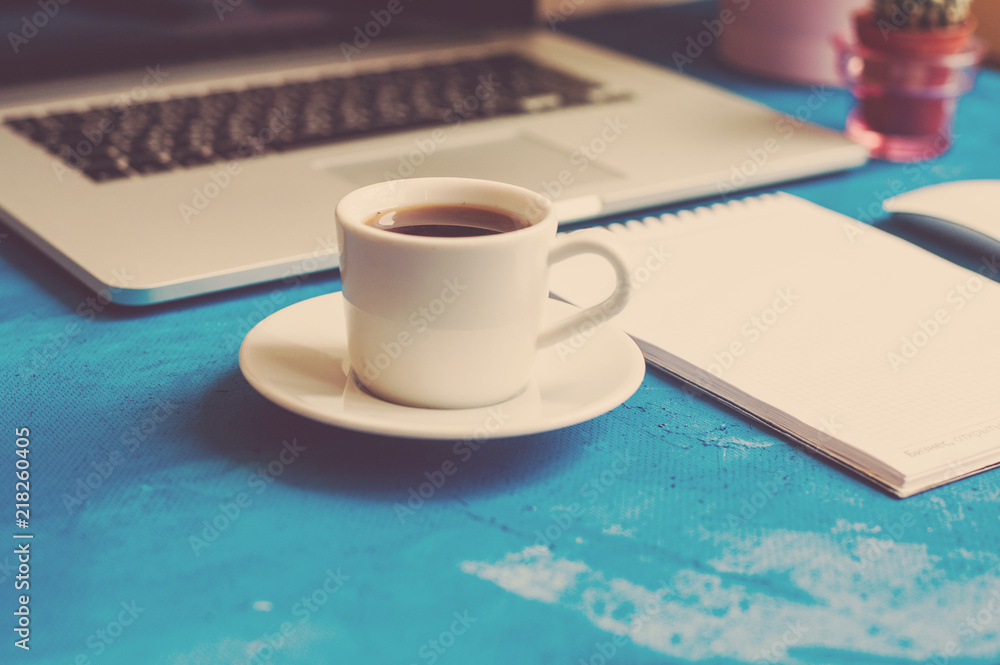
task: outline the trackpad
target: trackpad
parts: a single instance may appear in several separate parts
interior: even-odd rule
[[[457,176],[496,180],[521,186],[542,192],[546,183],[562,180],[562,184],[570,189],[587,188],[599,182],[619,178],[616,174],[587,159],[582,153],[575,153],[542,143],[527,136],[519,135],[494,141],[447,148],[438,145],[433,151],[430,144],[421,148],[414,142],[411,150],[392,157],[333,167],[328,171],[357,186],[406,177]]]

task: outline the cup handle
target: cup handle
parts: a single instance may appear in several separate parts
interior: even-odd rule
[[[620,251],[605,239],[597,239],[596,235],[585,231],[578,231],[557,238],[556,244],[550,252],[548,262],[550,266],[578,254],[589,253],[597,254],[610,263],[616,273],[616,282],[614,290],[609,297],[597,304],[551,325],[539,335],[537,348],[543,349],[573,335],[585,323],[602,324],[622,310],[626,306],[632,291],[626,259]]]

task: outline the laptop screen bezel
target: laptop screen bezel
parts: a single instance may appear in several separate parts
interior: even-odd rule
[[[65,4],[53,0],[45,11],[37,1],[0,0],[0,34],[8,44],[0,45],[0,87],[155,66],[323,46],[353,43],[366,38],[388,39],[433,34],[436,30],[446,34],[464,29],[497,28],[530,26],[535,20],[534,0],[173,0],[74,0]]]

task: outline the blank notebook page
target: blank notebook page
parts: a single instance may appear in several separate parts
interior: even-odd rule
[[[930,486],[1000,461],[1000,285],[878,229],[790,195],[780,193],[583,233],[613,234],[628,250],[634,293],[630,304],[613,322],[637,338],[650,360],[716,393],[841,460],[858,467],[888,467],[876,474],[886,484]],[[592,304],[609,291],[614,278],[608,265],[593,256],[581,256],[554,266],[551,287],[554,294],[580,305]]]

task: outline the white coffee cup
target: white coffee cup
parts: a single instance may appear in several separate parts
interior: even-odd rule
[[[603,322],[622,309],[631,294],[625,261],[613,246],[586,233],[556,237],[557,219],[548,200],[532,191],[504,183],[474,179],[438,177],[388,181],[360,188],[346,195],[335,208],[350,362],[355,378],[375,396],[402,405],[437,408],[470,408],[499,403],[517,394],[528,384],[537,351],[568,337],[585,325]],[[379,212],[389,209],[438,205],[468,205],[498,208],[524,217],[530,225],[513,231],[473,237],[428,237],[389,232],[368,224]],[[542,329],[543,310],[548,294],[549,265],[579,253],[596,253],[611,263],[617,274],[617,287],[605,301]]]

